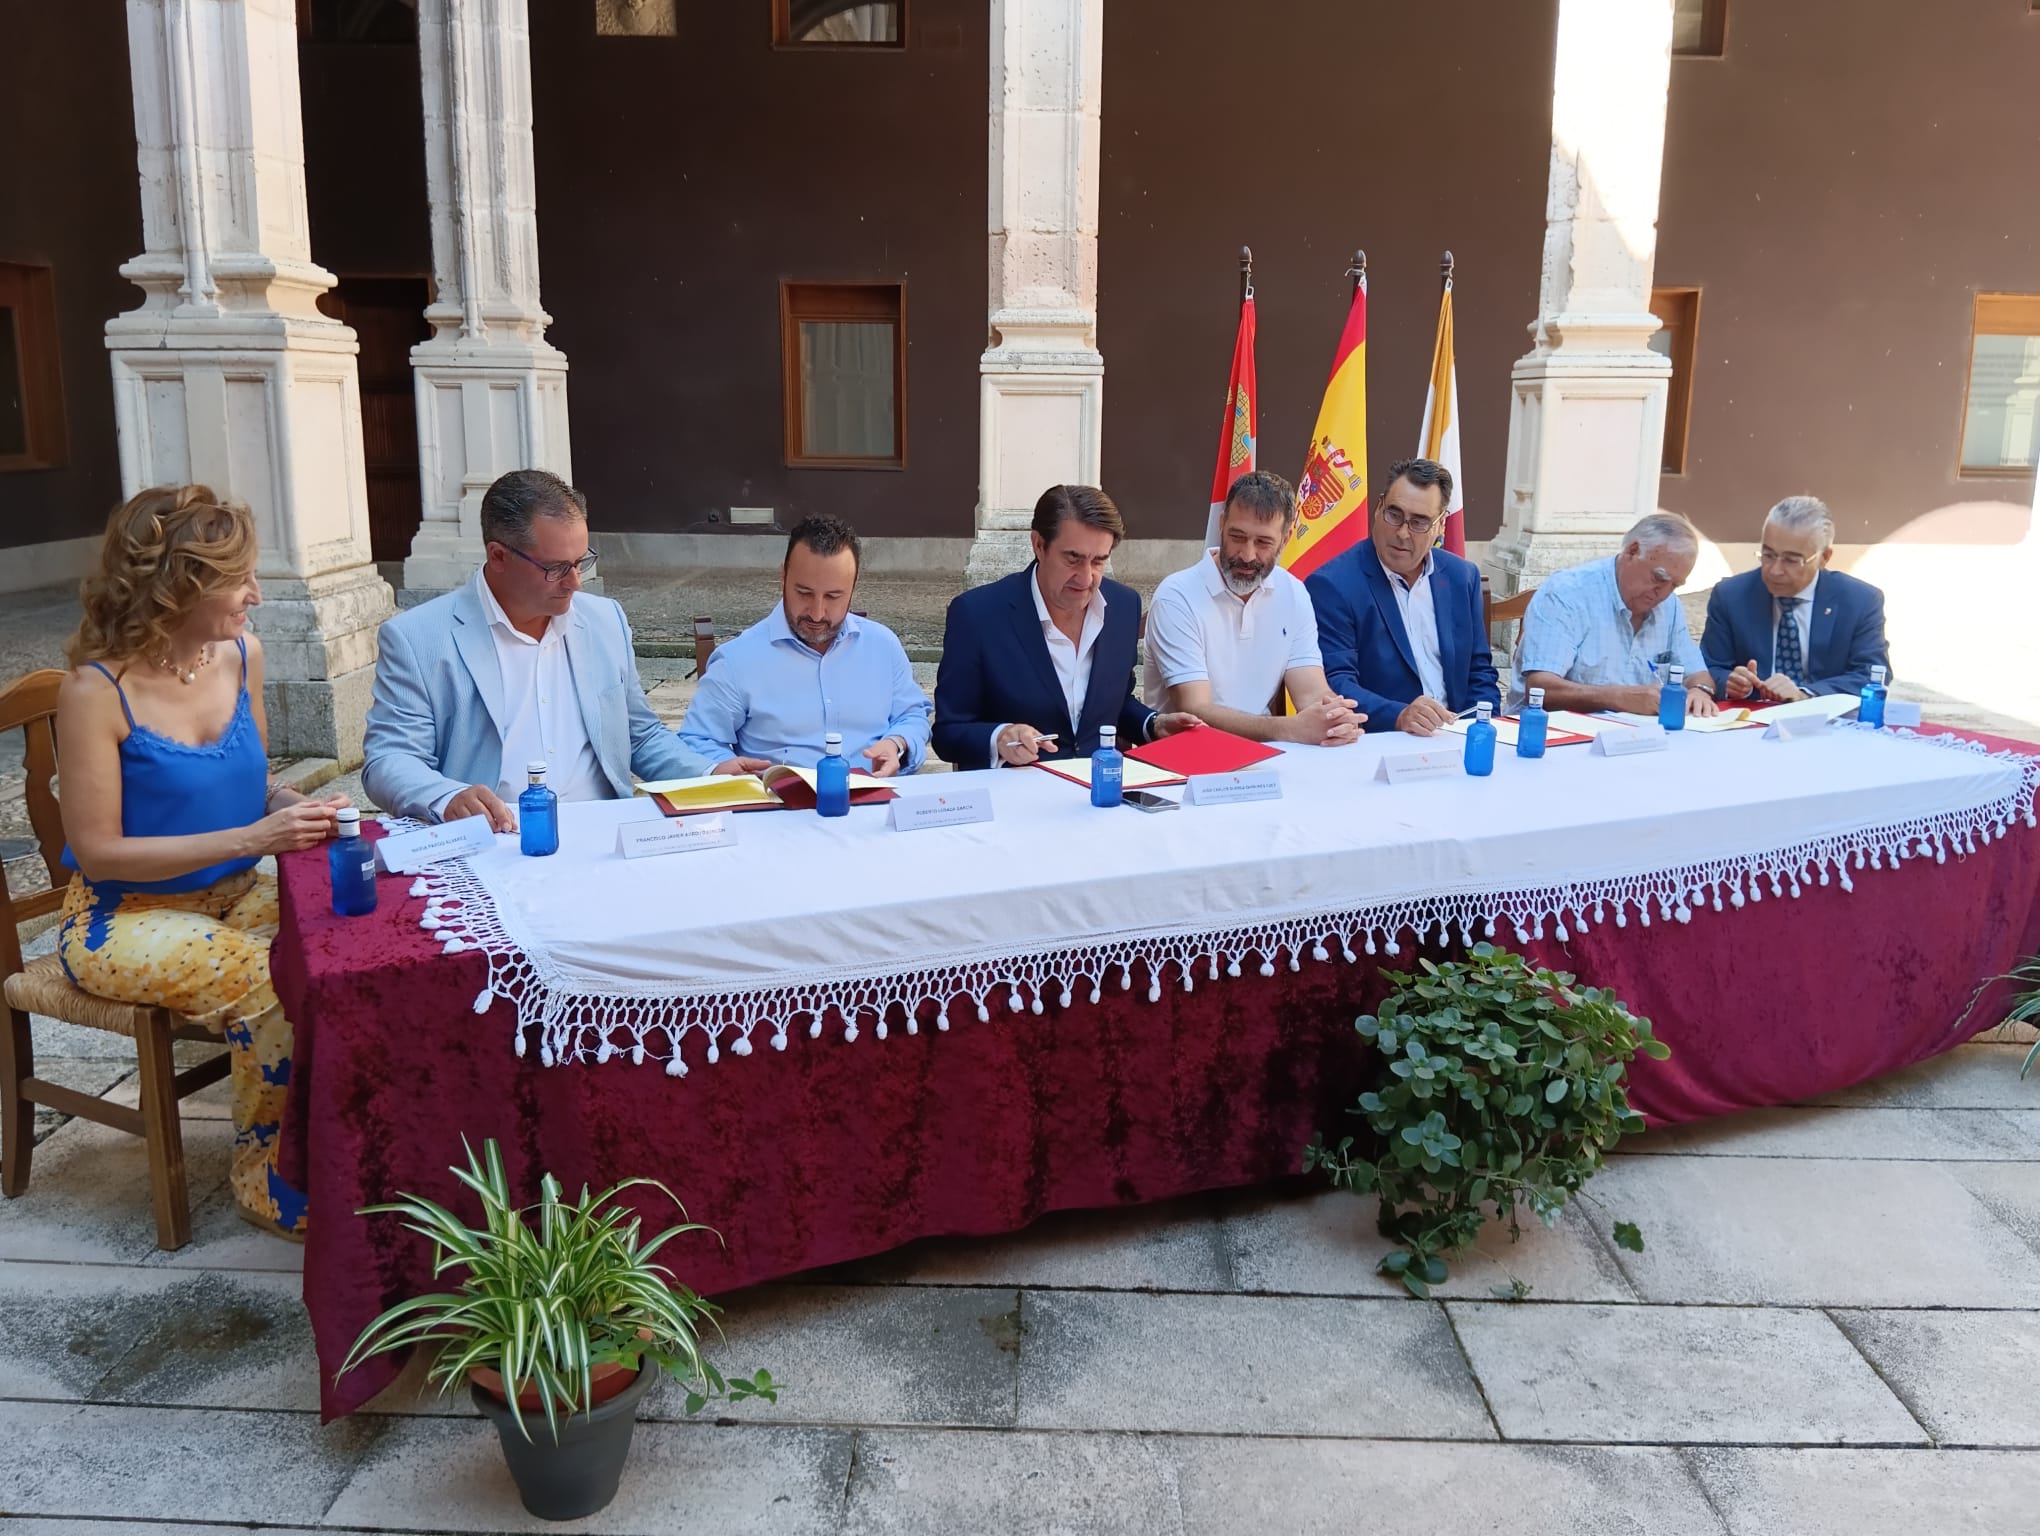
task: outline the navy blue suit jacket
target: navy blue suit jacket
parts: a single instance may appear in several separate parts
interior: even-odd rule
[[[1355,700],[1368,719],[1364,728],[1370,732],[1394,730],[1401,711],[1424,692],[1396,595],[1370,539],[1363,541],[1310,575],[1305,584],[1313,603],[1327,679],[1334,693]],[[1438,548],[1433,551],[1432,596],[1439,635],[1440,659],[1447,697],[1439,702],[1458,713],[1485,699],[1500,713],[1498,678],[1483,617],[1479,570],[1473,563]]]
[[[1008,723],[1027,723],[1039,732],[1057,734],[1055,758],[1088,757],[1097,749],[1100,726],[1115,725],[1121,749],[1144,742],[1153,712],[1134,694],[1133,672],[1143,606],[1137,591],[1116,582],[1104,580],[1105,622],[1092,650],[1092,669],[1080,720],[1072,723],[1028,585],[1035,580],[1035,565],[1025,570],[958,595],[949,605],[936,688],[932,745],[939,756],[960,770],[989,768],[991,732]]]
[[[1811,618],[1805,670],[1807,692],[1817,695],[1858,692],[1868,681],[1872,665],[1890,666],[1881,589],[1830,568],[1819,575]],[[1701,649],[1719,690],[1724,690],[1729,671],[1755,659],[1760,677],[1773,676],[1775,627],[1773,599],[1755,570],[1717,582],[1710,594]]]

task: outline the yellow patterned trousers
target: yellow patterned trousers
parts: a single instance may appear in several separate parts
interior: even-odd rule
[[[275,880],[250,870],[197,891],[163,894],[101,891],[76,876],[67,891],[57,952],[71,980],[87,992],[121,1002],[163,1007],[219,1033],[229,1047],[235,1145],[230,1181],[237,1204],[255,1222],[298,1237],[306,1228],[306,1201],[274,1172],[280,1126],[290,1075],[292,1033],[270,982],[268,954],[279,920]]]

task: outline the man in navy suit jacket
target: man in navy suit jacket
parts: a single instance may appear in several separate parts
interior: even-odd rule
[[[1498,679],[1485,626],[1478,567],[1432,544],[1451,498],[1452,476],[1444,466],[1420,457],[1395,463],[1371,516],[1370,537],[1307,577],[1306,586],[1314,606],[1327,679],[1334,693],[1355,700],[1370,732],[1394,730],[1429,737],[1481,700],[1500,708]]]
[[[1125,529],[1116,507],[1100,488],[1058,485],[1045,492],[1035,508],[1030,535],[1035,561],[1025,570],[958,595],[949,606],[935,696],[934,749],[957,769],[1031,765],[1041,756],[1089,757],[1098,747],[1100,727],[1114,726],[1121,749],[1200,724],[1194,715],[1151,711],[1132,690],[1142,605],[1136,591],[1104,577],[1105,568]]]
[[[1793,700],[1813,695],[1856,693],[1869,681],[1871,666],[1891,666],[1884,628],[1883,595],[1877,587],[1830,568],[1834,527],[1828,508],[1814,496],[1793,496],[1772,507],[1763,525],[1759,568],[1718,582],[1710,594],[1701,649],[1725,699]]]

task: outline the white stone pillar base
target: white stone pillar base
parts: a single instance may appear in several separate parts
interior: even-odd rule
[[[545,469],[572,483],[566,395],[567,362],[564,354],[544,344],[475,344],[446,333],[415,346],[412,355],[418,416],[423,500],[421,525],[403,569],[406,601],[457,587],[471,576],[483,557],[479,504],[489,485],[503,473],[520,468]]]
[[[981,361],[981,498],[965,576],[970,585],[979,585],[1024,567],[1033,558],[1028,533],[1036,501],[1056,484],[1099,484],[1102,425],[1103,360],[1090,344],[1091,317],[1026,318],[995,315],[1003,344],[985,352]]]
[[[370,565],[297,580],[265,582],[263,603],[255,617],[266,650],[265,696],[273,754],[333,757],[347,768],[361,763],[365,717],[372,695],[378,626],[391,610],[391,592]]]

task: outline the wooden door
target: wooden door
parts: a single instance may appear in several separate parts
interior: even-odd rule
[[[430,281],[424,277],[340,277],[337,287],[321,297],[321,310],[355,329],[359,342],[358,368],[372,553],[376,561],[400,561],[407,557],[421,519],[420,469],[416,413],[410,349],[431,335],[422,313],[430,300]]]

